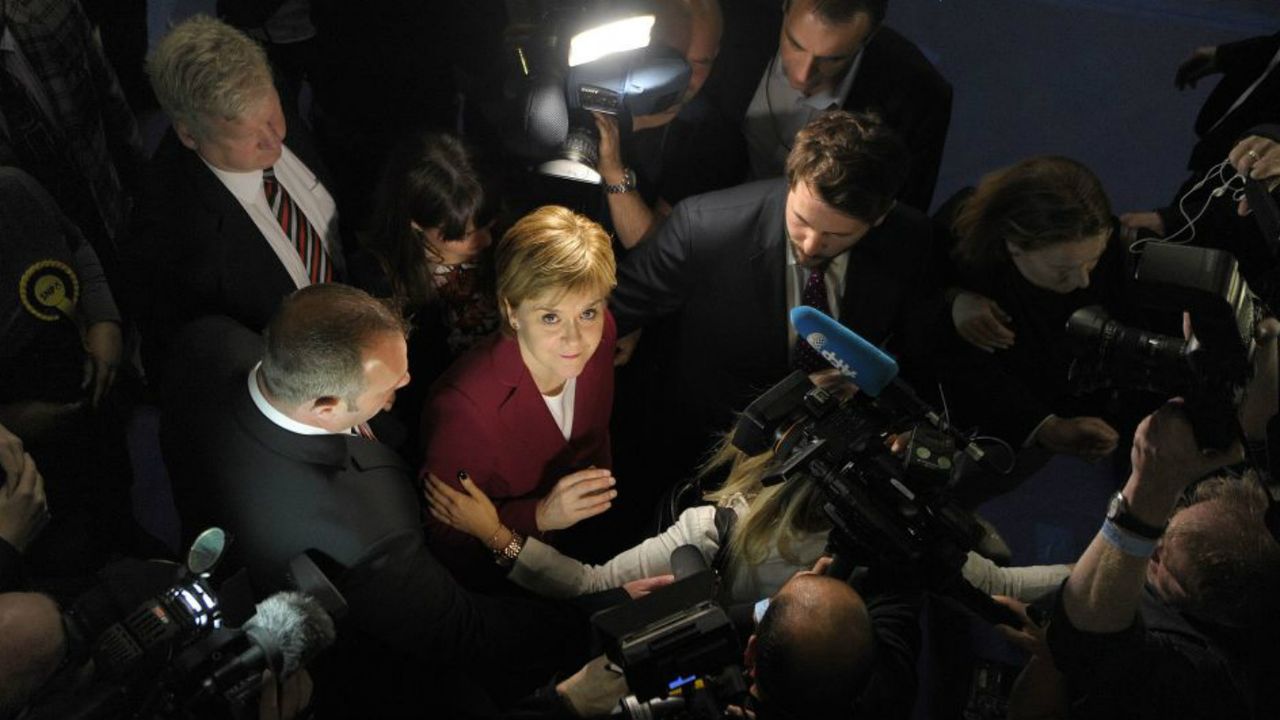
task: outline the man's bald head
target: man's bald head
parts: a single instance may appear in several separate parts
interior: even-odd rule
[[[2,593],[0,597],[0,717],[9,717],[23,707],[31,697],[56,672],[65,651],[65,636],[61,622],[61,612],[52,599],[46,596],[32,593]]]
[[[874,649],[874,636],[868,611],[861,597],[847,584],[825,576],[805,574],[793,578],[774,596],[753,637],[756,692],[771,717],[820,718],[848,716],[861,683],[871,666]]]

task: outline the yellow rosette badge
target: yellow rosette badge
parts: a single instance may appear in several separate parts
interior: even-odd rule
[[[72,317],[78,299],[79,289],[78,279],[74,271],[65,263],[50,259],[37,262],[28,267],[21,277],[19,288],[19,294],[23,305],[31,315],[41,320],[52,322],[64,317]]]

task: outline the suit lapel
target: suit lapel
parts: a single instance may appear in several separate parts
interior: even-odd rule
[[[505,336],[498,339],[494,352],[494,369],[501,381],[511,389],[498,408],[498,415],[508,438],[518,438],[535,457],[545,456],[547,448],[561,448],[567,444],[521,357],[517,341]]]

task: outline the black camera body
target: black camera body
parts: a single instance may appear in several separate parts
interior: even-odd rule
[[[1147,248],[1136,271],[1140,301],[1152,310],[1188,313],[1194,334],[1194,341],[1126,326],[1114,320],[1101,307],[1091,306],[1075,311],[1067,322],[1067,333],[1076,356],[1069,378],[1074,390],[1081,393],[1107,388],[1142,390],[1166,397],[1180,396],[1185,399],[1185,407],[1201,448],[1222,450],[1238,437],[1236,412],[1250,377],[1254,327],[1260,312],[1233,256],[1222,250],[1152,242]]]
[[[691,76],[691,68],[679,53],[658,43],[610,52],[593,60],[573,64],[570,44],[577,33],[620,19],[653,12],[651,4],[640,0],[605,2],[601,0],[507,0],[509,24],[506,36],[507,77],[504,87],[503,137],[511,150],[538,163],[542,174],[589,183],[601,183],[597,170],[599,138],[591,112],[617,116],[622,131],[630,130],[629,117],[663,112],[680,102]]]
[[[112,564],[99,573],[100,583],[81,595],[63,615],[68,649],[62,668],[46,687],[56,689],[90,660],[94,660],[92,684],[71,694],[51,693],[31,709],[28,717],[70,719],[123,718],[255,718],[263,671],[270,668],[278,678],[294,674],[334,640],[335,632],[332,617],[344,611],[346,602],[305,553],[290,563],[290,579],[304,592],[279,592],[254,605],[245,573],[232,575],[215,590],[208,576],[225,548],[226,538],[220,529],[211,529],[201,534],[189,553],[186,567],[171,562],[128,559]],[[243,618],[239,628],[230,624]]]
[[[826,501],[823,510],[833,525],[827,544],[835,549],[837,565],[865,567],[880,575],[892,577],[897,585],[949,595],[989,622],[1017,625],[1010,613],[967,583],[960,573],[968,554],[986,534],[980,523],[950,496],[949,488],[974,465],[967,463],[952,434],[931,426],[928,421],[860,393],[845,399],[814,385],[805,373],[796,371],[759,397],[740,417],[731,442],[749,455],[773,449],[774,461],[765,471],[764,482],[816,482]],[[897,456],[888,445],[892,435],[907,432],[907,452]]]
[[[633,694],[623,701],[623,710],[630,719],[670,717],[709,720],[720,718],[726,705],[740,702],[747,690],[741,665],[742,653],[736,632],[727,612],[713,600],[718,580],[697,548],[686,544],[673,552],[672,565],[677,581],[635,601],[596,613],[591,620],[603,642],[607,657],[622,669]]]

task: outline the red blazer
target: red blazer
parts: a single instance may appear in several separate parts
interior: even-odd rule
[[[609,425],[614,389],[613,362],[617,332],[612,313],[607,313],[601,343],[577,380],[573,426],[570,439],[565,441],[521,357],[516,339],[496,333],[457,360],[436,384],[423,409],[422,428],[426,453],[421,478],[429,472],[459,490],[456,474],[464,469],[497,506],[502,523],[521,534],[538,536],[535,519],[536,505],[564,475],[592,466],[611,467]],[[443,559],[483,549],[474,540],[430,518],[429,537]]]

